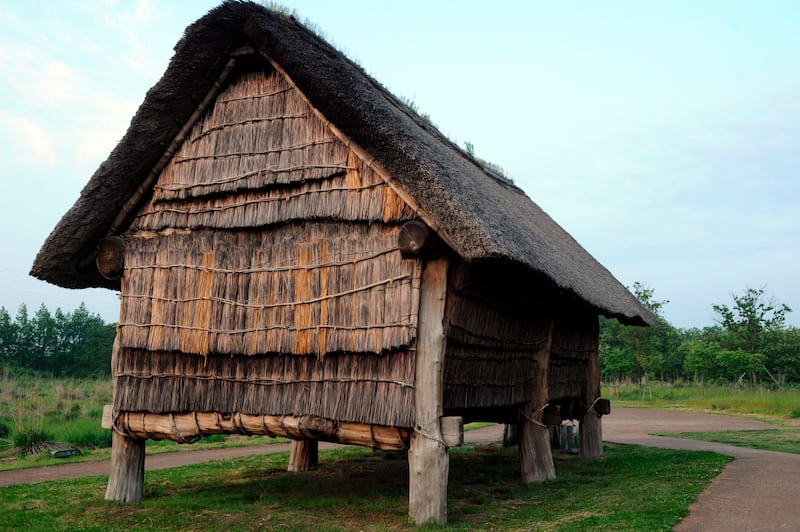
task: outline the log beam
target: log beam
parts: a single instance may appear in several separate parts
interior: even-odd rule
[[[440,420],[443,410],[443,391],[442,382],[446,339],[444,331],[444,322],[448,263],[446,258],[438,258],[425,263],[423,267],[418,324],[418,332],[416,356],[415,405],[415,429],[412,435],[408,454],[409,466],[409,516],[416,525],[429,522],[444,523],[447,519],[447,486],[449,470],[449,455],[441,433]]]
[[[239,414],[225,415],[213,412],[199,412],[180,414],[161,414],[134,412],[123,412],[116,415],[113,424],[117,430],[134,438],[161,440],[168,439],[182,443],[189,443],[202,436],[216,434],[242,434],[292,438],[296,440],[320,440],[360,446],[389,451],[403,451],[409,448],[411,430],[406,428],[335,421],[311,416],[280,416]]]

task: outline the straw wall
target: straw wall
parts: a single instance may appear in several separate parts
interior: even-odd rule
[[[444,373],[444,398],[445,410],[481,409],[525,403],[530,399],[537,352],[546,347],[547,333],[547,320],[537,313],[520,307],[518,303],[506,300],[502,293],[480,282],[471,275],[472,267],[458,262],[451,268],[447,306],[447,349]]]
[[[597,349],[597,340],[599,332],[598,320],[596,315],[590,313],[576,312],[564,315],[556,321],[549,368],[549,380],[550,400],[556,400],[566,398],[584,398],[589,376],[587,372],[590,358],[598,356]]]
[[[125,232],[125,270],[121,282],[120,358],[115,405],[117,411],[162,412],[214,412],[280,415],[311,415],[323,418],[373,424],[411,426],[414,364],[410,349],[415,340],[421,264],[418,259],[403,257],[396,244],[400,225],[416,215],[373,170],[334,135],[297,90],[276,73],[256,72],[241,76],[220,95],[212,109],[197,124],[158,179],[155,189]]]
[[[117,371],[116,411],[167,413],[172,412],[214,412],[256,415],[307,415],[343,421],[406,427],[413,426],[414,351],[397,351],[387,355],[343,353],[328,356],[323,359],[312,356],[288,356],[277,354],[253,356],[192,355],[129,349],[121,358]]]

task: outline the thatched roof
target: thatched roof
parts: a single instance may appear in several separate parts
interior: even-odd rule
[[[75,205],[68,211],[46,241],[35,260],[31,275],[70,288],[101,286],[118,288],[117,282],[102,279],[94,265],[97,243],[108,233],[123,204],[131,198],[214,83],[232,51],[248,43],[281,67],[309,100],[334,125],[378,161],[438,225],[440,233],[466,261],[498,261],[520,266],[549,278],[560,290],[591,305],[602,313],[632,324],[653,324],[654,318],[613,276],[516,186],[488,171],[431,126],[419,118],[355,64],[293,18],[249,2],[226,2],[187,28],[163,77],[148,93],[123,139],[91,178]]]

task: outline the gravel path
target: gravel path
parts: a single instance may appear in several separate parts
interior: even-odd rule
[[[746,531],[800,530],[800,455],[761,451],[720,444],[685,439],[656,437],[648,434],[666,432],[744,430],[777,428],[767,423],[729,416],[668,410],[615,408],[603,421],[604,440],[610,442],[689,450],[710,450],[735,457],[692,507],[690,515],[676,527],[675,531],[718,531],[723,532]],[[154,470],[235,457],[273,452],[288,451],[289,444],[270,445],[170,453],[146,456],[146,470]],[[0,486],[109,474],[109,461],[99,461],[0,472]],[[495,426],[464,433],[467,442],[484,443],[502,439],[502,427]],[[334,444],[321,443],[320,448],[332,448]]]

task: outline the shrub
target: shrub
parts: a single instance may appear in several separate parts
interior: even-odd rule
[[[14,437],[14,444],[18,449],[18,454],[34,454],[46,448],[47,443],[54,440],[54,436],[50,433],[46,431],[33,429],[17,433]]]
[[[111,446],[112,435],[111,430],[97,428],[99,429],[93,430],[83,431],[79,433],[71,435],[69,438],[69,443],[78,447],[91,448],[107,448]]]
[[[7,423],[0,421],[0,439],[4,439],[9,437],[11,433],[11,428]]]

